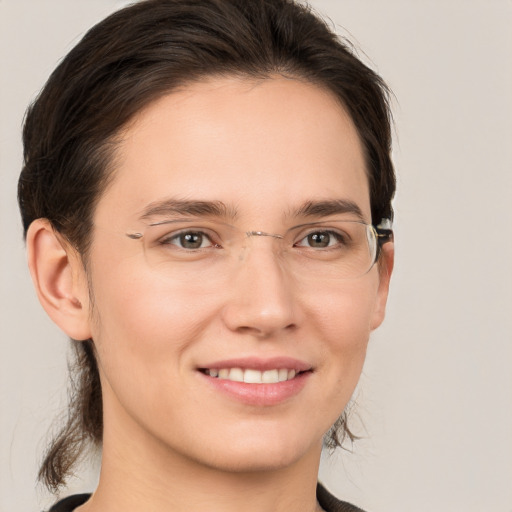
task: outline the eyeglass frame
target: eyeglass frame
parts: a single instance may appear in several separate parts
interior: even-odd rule
[[[375,257],[368,271],[372,268],[378,260],[383,246],[386,243],[394,241],[394,232],[392,228],[392,219],[382,219],[378,225],[367,223],[363,221],[349,221],[351,222],[355,222],[372,228],[376,238],[376,248]],[[244,232],[248,237],[257,236],[265,236],[280,239],[284,239],[284,235],[252,230]],[[140,231],[135,233],[124,233],[129,238],[135,240],[140,240],[145,236]],[[150,226],[155,226],[167,223],[166,221],[155,223]]]

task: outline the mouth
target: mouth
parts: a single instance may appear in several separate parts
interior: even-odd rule
[[[241,382],[249,384],[275,384],[292,380],[304,373],[313,371],[311,369],[303,371],[293,368],[277,368],[262,370],[248,368],[233,367],[229,368],[208,368],[198,369],[204,374],[217,379],[235,382]]]
[[[250,357],[233,358],[220,361],[206,362],[196,368],[197,372],[212,389],[234,401],[252,406],[265,407],[288,403],[294,397],[300,394],[309,381],[315,370],[310,363],[286,356],[265,358]]]

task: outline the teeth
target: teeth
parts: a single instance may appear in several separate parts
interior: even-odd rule
[[[286,369],[279,369],[278,376],[278,378],[279,382],[286,381],[288,378],[288,370]]]
[[[244,373],[242,369],[238,368],[232,368],[229,370],[229,374],[228,379],[232,381],[241,382],[245,381],[244,380]]]
[[[248,369],[243,372],[243,381],[247,383],[261,383],[262,381],[262,372],[257,370],[250,369]]]
[[[204,371],[207,375],[221,379],[254,384],[271,383],[275,383],[282,382],[293,379],[297,373],[295,369],[276,369],[261,371],[253,369],[229,368],[224,368],[220,369],[208,369]]]
[[[262,372],[261,381],[264,383],[276,383],[279,381],[278,378],[278,373],[279,373],[277,369],[273,370],[269,370]]]

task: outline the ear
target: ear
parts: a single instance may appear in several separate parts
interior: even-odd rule
[[[394,262],[394,243],[391,241],[384,244],[381,249],[381,253],[377,264],[379,272],[379,285],[377,290],[376,305],[372,320],[371,329],[373,330],[380,326],[384,319],[391,275],[393,270]]]
[[[57,233],[47,219],[36,219],[29,227],[26,239],[29,268],[39,301],[52,320],[70,337],[76,340],[83,340],[91,338],[89,308],[89,294],[86,274],[78,252]]]

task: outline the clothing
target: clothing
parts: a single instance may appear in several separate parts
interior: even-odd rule
[[[73,510],[87,501],[91,495],[89,494],[76,494],[78,495],[73,495],[63,499],[53,506],[48,512],[72,512]]]
[[[344,501],[340,501],[332,495],[318,482],[317,489],[317,500],[322,508],[327,512],[364,512],[363,510],[351,504]]]
[[[340,501],[333,496],[319,483],[317,486],[317,499],[321,507],[327,512],[364,512],[363,510],[352,505],[346,502]],[[91,494],[80,494],[71,496],[60,501],[49,510],[49,512],[71,512],[76,508],[86,502],[90,495]]]

